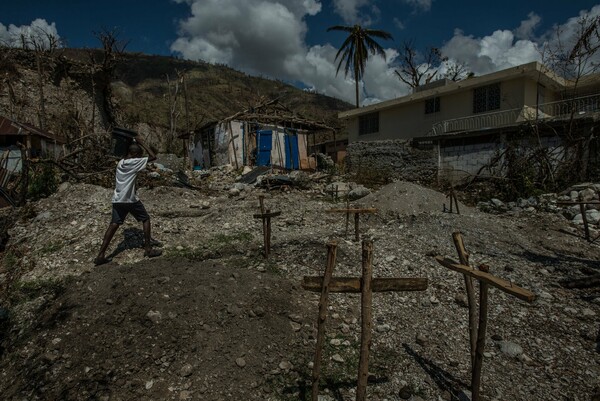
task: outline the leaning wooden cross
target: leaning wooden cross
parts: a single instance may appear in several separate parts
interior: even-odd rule
[[[328,252],[326,269],[323,276],[304,277],[302,285],[304,289],[321,293],[317,326],[317,340],[312,377],[312,401],[318,400],[321,359],[321,355],[325,337],[325,322],[327,317],[328,299],[329,292],[338,293],[361,293],[361,340],[356,399],[358,401],[366,401],[366,391],[368,375],[368,366],[369,350],[371,342],[372,312],[372,292],[423,291],[427,289],[428,283],[427,278],[372,278],[372,268],[373,242],[365,239],[362,244],[362,278],[356,277],[332,277],[336,259],[337,243],[331,242],[327,244]]]
[[[488,290],[489,284],[524,301],[531,302],[535,299],[535,294],[523,288],[516,286],[512,282],[496,277],[489,273],[489,266],[481,265],[476,270],[469,266],[469,254],[466,250],[460,232],[454,232],[453,238],[460,262],[460,264],[450,259],[439,256],[436,257],[437,262],[450,269],[463,274],[466,286],[469,311],[469,328],[471,359],[471,370],[472,376],[471,381],[472,401],[480,401],[481,370],[482,366],[487,324]],[[475,295],[472,281],[474,277],[479,283],[479,315],[477,320],[475,308]]]
[[[261,214],[254,214],[253,217],[258,219],[262,219],[263,226],[264,248],[264,257],[267,258],[270,252],[271,238],[271,218],[279,216],[281,213],[280,211],[276,212],[271,212],[270,209],[265,209],[264,202],[264,196],[260,195],[259,199]]]
[[[348,202],[346,208],[340,209],[330,209],[326,211],[329,213],[345,213],[346,217],[345,236],[347,236],[350,216],[351,212],[354,214],[355,228],[355,241],[359,242],[359,218],[360,214],[372,214],[377,212],[377,209],[373,208],[351,208]]]
[[[600,201],[584,201],[580,195],[579,201],[569,201],[557,202],[557,205],[578,205],[580,209],[580,213],[582,217],[582,221],[584,226],[584,234],[585,238],[588,242],[592,243],[599,239],[600,235],[593,239],[591,237],[589,228],[589,224],[587,220],[586,209],[586,205],[600,205]]]

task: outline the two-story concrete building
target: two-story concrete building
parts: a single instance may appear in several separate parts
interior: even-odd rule
[[[436,81],[417,88],[411,95],[340,113],[339,118],[345,123],[349,142],[404,139],[415,139],[422,144],[429,143],[437,149],[439,172],[454,180],[466,175],[479,174],[482,167],[494,154],[498,154],[506,135],[518,131],[518,127],[531,122],[554,121],[566,118],[596,116],[600,108],[600,75],[588,76],[576,82],[566,81],[539,63],[533,62],[497,72],[456,82],[445,80]],[[560,148],[560,140],[557,135],[545,138],[545,146]]]

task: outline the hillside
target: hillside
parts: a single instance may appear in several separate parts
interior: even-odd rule
[[[112,124],[135,128],[140,124],[147,124],[153,132],[165,132],[169,127],[171,114],[177,116],[176,126],[181,132],[188,127],[193,130],[205,123],[223,118],[264,101],[276,98],[292,110],[306,117],[337,126],[337,112],[352,108],[350,104],[335,98],[307,92],[281,81],[252,76],[225,66],[161,56],[154,56],[137,53],[123,53],[116,57],[112,66],[106,69],[106,60],[102,51],[90,49],[59,49],[40,55],[45,107],[46,128],[70,138],[93,127],[94,131],[103,131]],[[14,49],[4,49],[0,58],[0,73],[4,78],[0,86],[0,113],[22,121],[40,125],[40,114],[38,57],[34,52]],[[185,113],[186,94],[189,120]],[[110,95],[110,103],[106,102],[105,93]],[[177,100],[174,94],[178,85]]]

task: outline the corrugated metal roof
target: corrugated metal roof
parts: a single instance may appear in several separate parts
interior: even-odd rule
[[[0,136],[24,136],[29,134],[45,138],[62,144],[66,143],[66,140],[62,137],[46,131],[44,131],[28,123],[24,123],[16,122],[6,117],[0,116]]]

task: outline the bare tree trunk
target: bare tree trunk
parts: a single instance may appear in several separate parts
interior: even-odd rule
[[[355,85],[356,103],[356,108],[359,108],[359,81],[358,72],[355,67]]]
[[[41,50],[36,50],[36,59],[38,78],[39,103],[38,116],[38,122],[41,129],[44,130],[46,125],[45,122],[46,113],[45,115],[45,101],[43,85],[43,73],[42,62],[41,58],[42,58]]]

